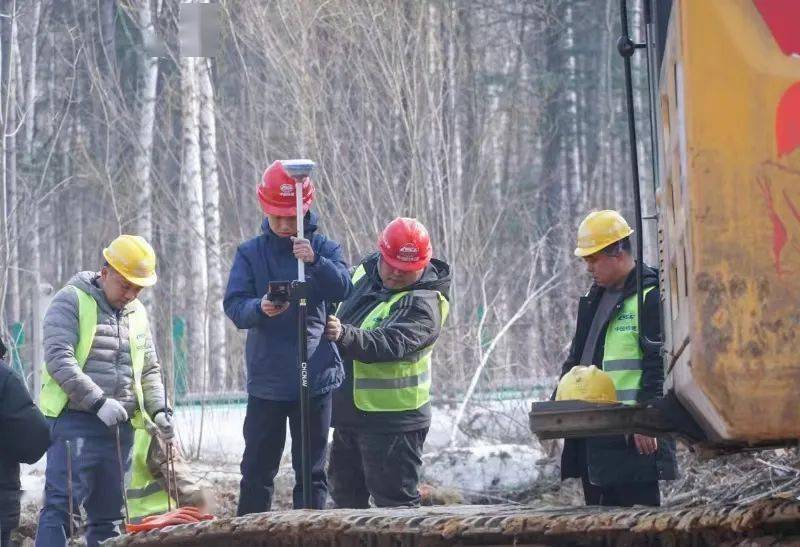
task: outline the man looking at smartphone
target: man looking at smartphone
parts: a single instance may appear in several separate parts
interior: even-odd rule
[[[237,250],[230,273],[224,303],[225,313],[239,329],[247,329],[246,355],[248,402],[244,426],[245,449],[241,465],[242,474],[238,515],[271,510],[274,484],[285,442],[287,418],[292,438],[292,462],[295,473],[293,500],[295,508],[303,507],[302,486],[299,376],[297,369],[298,319],[296,302],[269,294],[269,284],[297,279],[297,259],[304,261],[308,288],[307,332],[311,397],[310,412],[312,508],[324,508],[327,495],[327,480],[324,466],[331,415],[331,392],[340,385],[343,376],[342,361],[334,344],[323,337],[327,303],[343,300],[351,286],[340,245],[317,232],[317,215],[309,211],[315,191],[312,181],[307,177],[302,186],[304,234],[297,234],[295,182],[279,160],[266,169],[258,189],[258,199],[265,216],[262,226],[262,234],[241,244]]]

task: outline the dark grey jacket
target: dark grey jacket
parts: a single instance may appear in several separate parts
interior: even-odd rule
[[[360,431],[393,433],[423,429],[430,426],[431,413],[430,402],[415,410],[396,412],[365,412],[356,408],[353,399],[353,360],[369,363],[375,363],[418,359],[421,352],[437,341],[441,331],[441,318],[438,292],[448,299],[451,279],[449,264],[433,258],[418,282],[399,290],[411,292],[395,303],[379,328],[365,330],[358,327],[377,305],[388,300],[398,291],[384,288],[378,272],[379,255],[375,253],[362,260],[366,274],[357,282],[345,301],[341,303],[337,312],[343,326],[343,333],[337,345],[345,363],[345,380],[333,397],[333,426],[341,428],[356,428]]]
[[[128,331],[129,317],[133,310],[132,303],[121,310],[116,310],[111,307],[98,283],[99,274],[87,271],[76,274],[54,297],[45,315],[43,324],[45,361],[48,372],[67,394],[69,398],[68,409],[95,412],[106,398],[114,398],[124,405],[130,417],[138,406],[133,388],[133,374]],[[98,304],[97,328],[90,353],[83,369],[76,363],[75,354],[79,327],[77,294],[69,285],[79,288],[92,296]],[[145,410],[151,415],[164,408],[164,390],[160,375],[160,367],[152,339],[152,333],[148,332],[146,344],[145,361],[142,376]]]

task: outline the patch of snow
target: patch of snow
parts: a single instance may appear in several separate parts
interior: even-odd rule
[[[553,476],[555,469],[545,457],[545,453],[540,447],[529,444],[482,444],[465,447],[447,448],[425,454],[423,458],[423,480],[442,487],[456,489],[468,494],[524,491],[544,476]]]
[[[208,405],[204,408],[199,405],[177,407],[174,412],[174,419],[177,436],[185,454],[194,457],[198,455],[198,444],[200,459],[208,461],[240,461],[244,448],[243,427],[246,408],[245,404],[228,404],[226,405]],[[285,449],[285,453],[290,449],[287,441]]]

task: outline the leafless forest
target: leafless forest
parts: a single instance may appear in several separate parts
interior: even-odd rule
[[[395,216],[415,216],[429,226],[436,255],[450,262],[454,273],[450,318],[435,355],[434,384],[437,395],[461,396],[471,383],[480,390],[524,389],[553,382],[573,329],[575,304],[589,282],[571,251],[577,222],[592,208],[618,208],[631,216],[632,199],[621,59],[614,48],[620,21],[615,0],[221,0],[221,45],[213,57],[181,57],[177,38],[180,3],[170,0],[2,0],[1,52],[2,182],[3,219],[0,252],[2,333],[14,349],[15,364],[32,380],[38,358],[37,322],[51,287],[57,290],[77,271],[100,268],[102,247],[120,233],[138,233],[151,241],[159,256],[159,283],[147,296],[162,361],[181,392],[241,391],[244,372],[243,337],[222,314],[222,294],[236,245],[258,233],[261,216],[254,189],[265,167],[276,158],[309,157],[319,163],[315,178],[323,232],[341,242],[351,263],[372,250],[379,230]],[[647,92],[642,67],[634,65],[641,134],[647,134]],[[651,198],[647,149],[642,148],[643,192]],[[161,39],[167,46],[162,57],[143,46]],[[641,14],[631,13],[635,29]]]

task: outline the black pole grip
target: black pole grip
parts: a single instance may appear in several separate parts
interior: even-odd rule
[[[312,495],[310,449],[310,427],[309,423],[310,415],[310,382],[307,359],[307,333],[306,326],[307,304],[305,297],[298,299],[298,370],[300,377],[301,445],[301,458],[303,502],[303,507],[307,509],[312,508]]]

